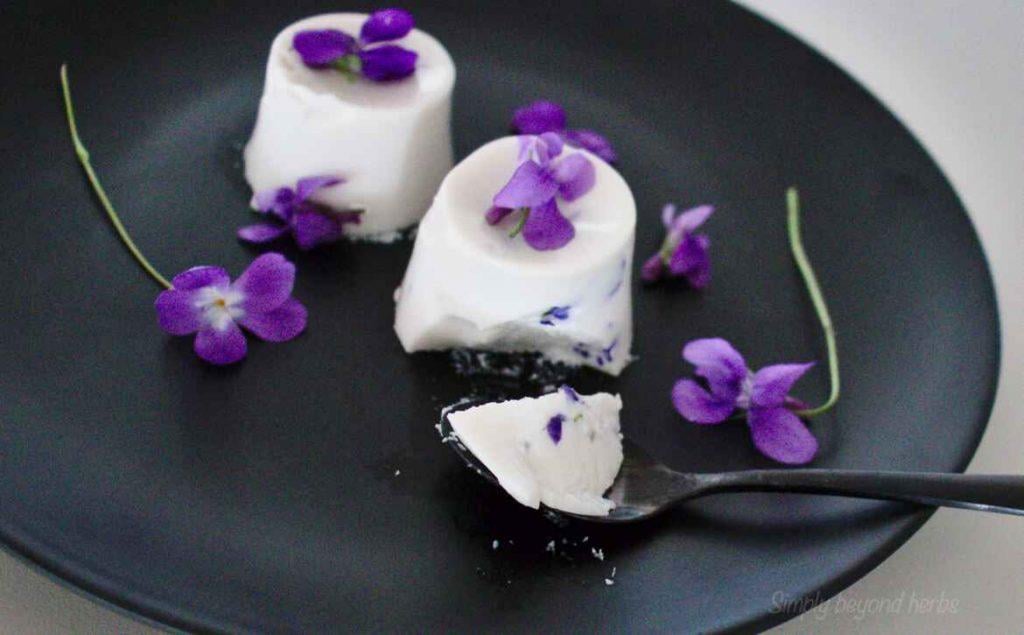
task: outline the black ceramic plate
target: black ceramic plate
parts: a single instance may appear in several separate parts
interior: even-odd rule
[[[3,280],[0,355],[0,534],[7,547],[94,595],[170,625],[233,631],[396,630],[711,630],[761,627],[793,616],[777,607],[798,598],[825,599],[873,568],[924,522],[929,512],[899,505],[802,496],[732,495],[695,502],[653,522],[628,527],[560,526],[524,508],[465,468],[436,435],[439,408],[471,390],[446,354],[405,356],[392,331],[392,291],[401,279],[411,245],[343,245],[309,255],[288,251],[300,270],[295,294],[311,309],[308,332],[290,345],[253,344],[243,364],[219,370],[196,361],[187,338],[170,339],[157,328],[152,303],[158,290],[123,250],[95,202],[73,156],[59,102],[58,63],[69,61],[83,135],[127,225],[158,268],[171,275],[193,264],[222,264],[237,274],[257,252],[235,242],[234,228],[251,220],[239,162],[261,89],[264,58],[273,34],[296,18],[342,7],[323,2],[8,3],[0,20]],[[764,467],[742,424],[702,428],[679,420],[667,397],[674,378],[688,372],[677,351],[690,338],[717,335],[731,339],[756,364],[824,357],[819,328],[787,250],[783,188],[796,183],[804,193],[806,242],[837,321],[845,392],[838,409],[812,423],[822,445],[817,466],[947,471],[964,469],[985,427],[998,371],[998,328],[992,284],[974,231],[948,182],[907,131],[866,92],[810,48],[728,3],[594,3],[584,0],[523,5],[435,2],[412,5],[420,26],[447,44],[458,66],[453,125],[458,157],[505,131],[512,108],[540,96],[562,101],[576,125],[598,128],[615,142],[639,206],[638,257],[656,249],[661,203],[715,203],[718,211],[707,227],[713,241],[714,281],[704,294],[671,285],[634,290],[638,360],[618,380],[585,371],[572,379],[580,389],[621,391],[626,432],[669,464],[688,471]],[[820,369],[798,386],[801,397],[821,399],[828,385]]]

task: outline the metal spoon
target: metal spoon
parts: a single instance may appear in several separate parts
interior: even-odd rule
[[[1024,516],[1024,476],[944,473],[842,470],[822,469],[788,469],[754,470],[719,473],[689,473],[677,472],[658,462],[640,447],[628,439],[623,439],[624,460],[619,473],[606,496],[616,504],[608,516],[586,516],[553,510],[560,514],[594,522],[615,523],[634,522],[652,517],[681,502],[712,494],[735,492],[787,492],[899,501],[931,506],[943,506]],[[472,468],[497,486],[497,478],[456,438],[445,412],[442,416],[441,429],[451,448]]]

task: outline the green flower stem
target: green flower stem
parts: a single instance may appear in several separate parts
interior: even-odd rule
[[[803,245],[800,230],[800,213],[798,192],[794,186],[787,189],[787,222],[790,245],[793,257],[803,278],[824,333],[827,350],[830,382],[831,387],[829,397],[825,403],[817,407],[795,411],[798,416],[808,418],[824,413],[834,406],[840,396],[840,382],[837,347],[833,324],[822,292]]]
[[[90,162],[89,153],[79,137],[71,97],[66,64],[62,64],[60,72],[64,104],[70,132],[76,154],[96,195],[100,201],[110,220],[126,247],[139,264],[154,280],[167,289],[172,289],[172,284],[154,268],[137,247],[128,234],[118,215],[114,209]]]
[[[530,213],[530,208],[522,207],[524,208],[519,208],[521,215],[517,223],[509,234],[510,238],[513,238],[520,234],[524,228],[528,217]]]

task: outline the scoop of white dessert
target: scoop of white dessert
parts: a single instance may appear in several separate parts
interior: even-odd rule
[[[541,397],[491,403],[451,413],[449,420],[457,437],[494,475],[504,489],[521,504],[537,509],[541,503],[550,508],[581,515],[604,516],[614,508],[614,503],[602,496],[613,484],[623,461],[622,439],[619,418],[622,402],[619,396],[606,393],[582,396],[565,385],[559,391]]]
[[[442,45],[430,35],[415,29],[397,43],[419,54],[414,75],[400,81],[379,83],[363,79],[352,80],[338,71],[307,68],[291,44],[297,31],[335,28],[356,35],[367,16],[359,13],[334,13],[307,18],[285,28],[273,41],[267,64],[265,84],[254,131],[245,149],[245,176],[255,193],[293,184],[302,177],[326,175],[346,179],[343,185],[318,191],[313,200],[337,210],[364,209],[360,224],[346,226],[346,235],[377,235],[413,225],[427,209],[441,180],[451,167],[450,100],[455,77],[454,63]]]
[[[563,155],[580,152],[595,165],[596,179],[591,191],[571,202],[557,201],[561,211],[575,226],[575,238],[559,249],[538,252],[520,237],[510,237],[508,227],[489,225],[484,216],[495,194],[502,189],[519,164],[520,139],[507,137],[488,143],[458,164],[446,177],[419,228],[413,253],[400,289],[396,293],[396,332],[406,352],[463,348],[510,352],[539,352],[551,360],[575,366],[588,365],[617,376],[629,361],[632,335],[630,275],[633,255],[636,215],[633,195],[622,177],[603,160],[583,150],[566,147]]]

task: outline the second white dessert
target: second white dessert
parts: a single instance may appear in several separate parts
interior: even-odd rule
[[[567,148],[563,154],[580,152],[594,163],[596,175],[593,189],[572,202],[558,201],[562,212],[575,226],[575,237],[562,248],[537,252],[520,237],[510,237],[507,227],[488,224],[484,217],[496,193],[501,190],[519,165],[520,139],[508,136],[485,145],[457,165],[445,179],[419,229],[414,250],[400,289],[396,293],[396,332],[406,352],[464,347],[503,352],[539,352],[549,359],[575,366],[587,365],[617,376],[629,361],[632,336],[630,271],[632,267],[636,214],[632,193],[622,177],[604,161],[585,151]]]
[[[452,163],[450,124],[450,99],[455,77],[454,64],[444,47],[430,35],[415,29],[398,42],[418,54],[415,74],[397,82],[377,83],[363,79],[353,80],[333,70],[313,69],[305,66],[291,44],[296,33],[307,30],[334,29],[357,34],[367,15],[354,13],[335,13],[308,18],[288,26],[274,39],[267,64],[265,84],[255,128],[245,151],[245,176],[254,192],[292,186],[301,177],[328,175],[345,179],[345,184],[317,192],[315,201],[337,210],[364,209],[360,224],[346,226],[346,235],[378,235],[412,225],[420,219]]]

